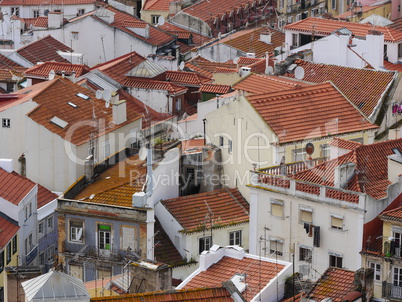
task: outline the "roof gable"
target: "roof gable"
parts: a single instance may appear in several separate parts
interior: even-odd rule
[[[145,60],[140,63],[132,69],[125,75],[127,76],[145,78],[153,78],[163,73],[167,70],[166,68],[156,63],[152,62],[148,60]]]
[[[63,71],[67,75],[71,75],[74,71],[77,78],[81,76],[89,71],[89,67],[85,65],[73,64],[68,63],[50,62],[44,62],[46,63],[36,65],[31,67],[26,70],[24,74],[28,76],[32,76],[48,78],[49,73],[53,70],[56,75],[62,75]]]
[[[182,227],[185,233],[197,232],[211,228],[211,220],[213,228],[242,223],[248,223],[249,219],[249,205],[237,188],[232,189],[224,189],[175,198],[161,201],[161,202]],[[213,219],[205,219],[211,215]]]
[[[10,173],[0,168],[0,197],[13,204],[18,205],[22,200],[36,185],[35,183],[28,179],[23,177],[15,172],[14,171]]]
[[[204,83],[209,83],[213,80],[212,79],[193,72],[175,71],[166,71],[165,76],[167,81],[168,81],[184,85],[193,85],[200,86]]]
[[[321,84],[317,84],[286,91],[267,94],[248,96],[249,101],[262,118],[276,134],[280,143],[286,143],[308,139],[325,137],[345,133],[349,133],[378,128],[377,126],[371,123],[358,111],[353,106],[330,82]]]
[[[19,227],[17,222],[13,220],[4,214],[0,212],[0,250],[3,250],[10,241],[17,233],[20,227]]]

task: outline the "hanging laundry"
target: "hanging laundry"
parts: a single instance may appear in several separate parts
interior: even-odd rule
[[[399,107],[397,103],[394,103],[392,106],[392,112],[395,116],[396,112],[397,114],[398,108]]]
[[[309,224],[305,222],[304,223],[304,228],[306,232],[306,234],[308,234],[310,229],[310,224]]]
[[[308,237],[312,237],[313,235],[313,227],[315,227],[311,224],[309,228],[309,232]]]
[[[320,228],[319,226],[315,226],[314,228],[314,232],[313,245],[315,247],[320,247]]]
[[[402,114],[402,104],[398,106],[398,113],[401,114]]]

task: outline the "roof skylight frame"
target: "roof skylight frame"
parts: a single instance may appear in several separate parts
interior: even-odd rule
[[[78,108],[78,105],[75,104],[69,101],[68,103],[67,101],[67,104],[74,108]]]
[[[58,126],[63,129],[66,127],[67,127],[68,124],[69,123],[61,119],[56,116],[53,116],[51,120],[49,121],[52,123]]]
[[[75,95],[85,100],[89,100],[90,98],[90,97],[80,92]]]

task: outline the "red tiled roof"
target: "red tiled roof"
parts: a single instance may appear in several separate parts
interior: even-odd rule
[[[389,25],[389,27],[397,30],[402,30],[402,17],[400,17],[394,20],[392,20],[393,23]]]
[[[25,76],[32,76],[39,77],[48,78],[50,71],[54,70],[56,75],[61,75],[64,70],[66,75],[70,75],[73,71],[76,73],[76,77],[79,77],[89,71],[89,67],[85,65],[73,64],[68,63],[48,62],[44,62],[46,63],[36,65],[29,68],[25,71]]]
[[[96,301],[113,302],[164,302],[168,301],[177,302],[193,302],[205,302],[209,301],[222,302],[232,302],[234,301],[230,293],[226,288],[220,287],[214,288],[201,288],[195,289],[177,290],[159,291],[144,293],[122,295],[120,296],[112,296],[96,298],[91,298],[91,301],[96,302]]]
[[[398,63],[394,64],[389,62],[389,61],[384,60],[384,67],[388,70],[402,72],[402,64]],[[402,21],[402,18],[401,19]]]
[[[334,83],[336,87],[340,89],[345,96],[368,117],[371,115],[383,96],[390,88],[396,76],[394,72],[379,71],[368,69],[362,69],[346,67],[334,65],[314,63],[301,60],[296,60],[295,63],[304,68],[305,72],[303,80],[314,83],[321,83],[326,81],[330,81]],[[287,73],[283,76],[294,77],[294,74]]]
[[[13,223],[12,219],[1,213],[0,216],[0,250],[3,250],[10,241],[17,233],[19,229],[18,223],[16,222]]]
[[[383,212],[380,216],[381,219],[384,219],[398,221],[402,221],[402,206],[400,207],[398,207],[398,208]]]
[[[209,83],[213,80],[212,79],[193,72],[175,71],[166,71],[165,73],[166,81],[174,82],[174,83],[178,84],[187,85],[191,85],[200,86],[205,83]]]
[[[17,53],[32,63],[35,64],[39,62],[53,61],[65,63],[69,63],[69,61],[60,56],[57,52],[58,51],[68,52],[72,52],[72,49],[55,39],[50,35],[29,44],[17,50]]]
[[[126,27],[137,28],[146,28],[148,25],[148,23],[144,22],[141,20],[125,20],[124,22],[123,20],[122,26]]]
[[[163,81],[150,80],[146,80],[135,78],[128,77],[126,81],[125,81],[123,85],[127,87],[133,87],[141,89],[162,90],[168,91],[170,93],[176,94],[180,93],[184,93],[188,90],[184,86],[178,85],[171,83]]]
[[[162,11],[170,12],[169,11],[169,6],[170,2],[174,2],[176,0],[147,0],[143,6],[142,10]]]
[[[109,61],[95,66],[90,69],[92,70],[97,69],[109,77],[121,84],[125,82],[127,78],[126,74],[135,67],[147,59],[135,52],[131,52]]]
[[[229,92],[232,90],[230,85],[216,84],[203,84],[200,88],[200,92],[212,93],[217,94],[224,94]]]
[[[179,224],[183,227],[183,231],[187,233],[200,231],[204,227],[207,229],[211,227],[210,220],[205,218],[206,216],[210,215],[209,208],[213,215],[212,222],[214,227],[218,226],[222,227],[235,224],[247,223],[249,220],[249,205],[240,193],[237,188],[232,189],[223,189],[214,191],[175,198],[161,201],[170,213],[175,217]]]
[[[330,143],[331,146],[342,148],[342,149],[353,150],[363,145],[361,143],[348,140],[340,138],[334,138]]]
[[[30,112],[27,116],[50,131],[73,143],[78,146],[90,140],[90,134],[94,132],[93,127],[87,124],[76,129],[71,133],[68,131],[79,122],[92,120],[94,104],[98,104],[94,108],[102,108],[95,111],[98,119],[104,119],[104,127],[99,129],[99,135],[115,130],[136,120],[142,116],[133,110],[133,103],[127,100],[127,121],[119,125],[114,125],[113,123],[112,108],[105,108],[104,104],[104,100],[98,100],[92,91],[73,83],[69,79],[63,78],[55,78],[54,80],[42,82],[48,85],[40,83],[18,91],[20,97],[25,99],[31,96],[25,93],[33,90],[36,94],[30,97],[39,105]],[[68,123],[64,128],[55,124],[50,121],[53,117],[57,117]],[[81,93],[90,97],[91,101],[86,100],[76,95],[77,93]],[[77,109],[67,103],[68,102],[75,104]],[[113,124],[114,127],[109,126]]]
[[[351,22],[337,20],[333,20],[320,18],[309,17],[300,21],[289,24],[284,27],[285,30],[292,30],[310,33],[320,36],[326,36],[339,29],[346,28],[350,30],[357,37],[363,37],[365,38],[369,31],[373,30],[372,24]],[[388,27],[375,26],[375,30],[384,33],[384,42],[391,42],[396,43],[402,41],[402,31],[401,31]]]
[[[40,27],[47,28],[48,26],[48,17],[38,17],[33,24],[34,27]]]
[[[111,23],[110,26],[113,26],[125,32],[142,40],[146,41],[150,44],[157,46],[161,46],[166,45],[174,41],[175,39],[173,36],[166,32],[161,30],[158,28],[148,24],[148,23],[128,13],[119,10],[111,6],[107,6],[109,7],[105,8],[114,13],[115,13],[114,18],[114,22]],[[149,26],[149,37],[147,38],[144,37],[135,33],[126,27],[124,24],[129,24],[128,22],[142,23]],[[93,17],[98,18],[94,16],[94,14]],[[138,27],[139,25],[135,26]]]
[[[364,118],[336,88],[329,82],[307,86],[291,90],[248,96],[249,101],[260,115],[265,122],[270,126],[277,135],[280,143],[285,143],[320,137],[360,131],[374,129],[378,127]]]
[[[365,13],[378,8],[382,6],[383,5],[364,5],[361,7],[362,8],[357,10],[353,13],[349,10],[344,13],[335,16],[332,18],[338,19],[347,20],[354,17],[358,17],[357,12],[361,13]],[[360,13],[359,16],[360,17],[361,17]]]
[[[43,0],[3,0],[0,4],[0,6],[18,6],[16,5],[25,6],[37,6],[44,5],[44,4]],[[98,2],[95,0],[52,0],[45,3],[48,5],[68,5],[87,4],[94,4]]]
[[[235,73],[237,70],[237,68],[236,64],[230,63],[225,63],[213,62],[206,59],[200,56],[198,56],[186,62],[185,67],[193,71],[201,74],[207,77],[211,78],[218,68],[232,69]]]
[[[21,200],[35,187],[35,183],[28,179],[23,177],[15,172],[14,171],[10,173],[0,168],[0,197],[16,205],[18,205]]]
[[[198,288],[220,286],[224,282],[229,280],[236,274],[242,274],[247,273],[247,286],[242,295],[248,301],[252,300],[271,280],[275,278],[280,271],[284,268],[284,264],[275,264],[275,262],[262,261],[258,259],[249,258],[247,256],[240,259],[224,256],[221,260],[212,265],[206,270],[199,273],[192,278],[182,289],[194,289]]]
[[[237,73],[237,69],[226,68],[222,67],[216,67],[214,71],[214,73]]]
[[[355,272],[349,270],[333,267],[329,267],[324,273],[319,280],[315,283],[313,287],[307,295],[307,299],[311,300],[320,301],[326,298],[330,298],[334,302],[341,302],[345,299],[342,298],[355,289],[354,278]]]
[[[241,6],[244,6],[249,3],[253,3],[253,1],[237,0],[202,0],[182,10],[182,12],[195,17],[204,21],[207,22],[211,19],[219,14],[229,12]]]
[[[0,72],[0,82],[13,82],[15,83],[21,81],[23,78],[22,72],[26,69],[24,68],[8,68],[2,69],[1,67]],[[20,70],[20,72],[16,71],[19,70]]]
[[[22,67],[21,65],[13,61],[7,57],[1,54],[0,55],[0,67],[3,68],[11,68]]]
[[[334,186],[335,169],[337,166],[351,162],[356,164],[356,170],[357,172],[344,189],[359,192],[364,192],[376,199],[379,199],[387,196],[387,187],[391,184],[388,178],[388,160],[387,156],[394,154],[392,149],[397,148],[402,149],[402,139],[399,139],[367,145],[363,145],[335,159],[325,162],[310,169],[295,174],[294,177],[299,180],[313,183],[324,184],[328,186]],[[325,178],[325,183],[322,182]]]
[[[255,94],[274,92],[278,92],[286,90],[293,89],[299,87],[310,86],[310,84],[304,82],[291,80],[290,81],[286,78],[275,76],[256,74],[251,73],[233,85],[233,88],[239,90],[243,90],[250,93]]]
[[[37,209],[39,209],[43,206],[47,204],[57,198],[58,196],[57,194],[53,193],[49,190],[42,186],[38,184],[37,206]]]

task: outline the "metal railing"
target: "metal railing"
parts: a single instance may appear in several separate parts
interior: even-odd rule
[[[382,298],[391,299],[398,299],[402,300],[402,287],[391,283],[387,283],[385,280],[382,284]]]
[[[304,1],[299,1],[298,3],[289,5],[287,7],[287,13],[293,13],[305,10],[311,7],[313,7],[320,3],[320,1],[316,0],[306,0]]]
[[[321,157],[323,158],[319,158],[303,161],[295,162],[283,165],[279,165],[265,168],[259,170],[259,172],[262,172],[275,175],[291,175],[299,172],[316,166],[324,162],[329,158],[325,157]]]

